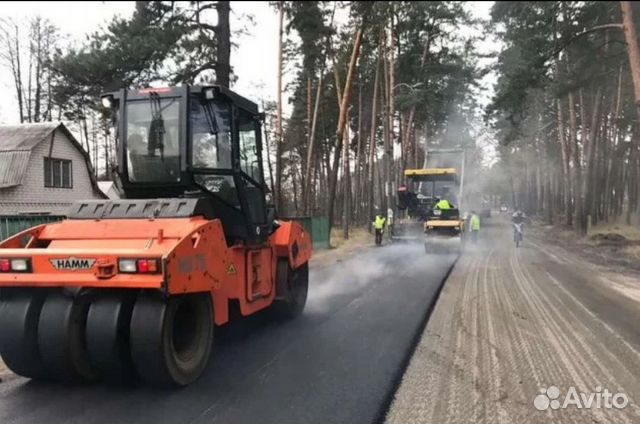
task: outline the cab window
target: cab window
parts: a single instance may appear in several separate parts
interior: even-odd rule
[[[252,179],[258,183],[262,183],[262,176],[259,158],[256,132],[258,127],[253,117],[248,113],[241,110],[239,124],[239,153],[241,170],[245,173]]]
[[[214,102],[204,103],[198,99],[192,99],[190,103],[191,136],[193,141],[192,146],[192,166],[195,168],[218,169],[232,169],[231,133],[230,132],[230,114],[228,105]]]
[[[147,100],[128,102],[126,107],[127,119],[126,135],[127,139],[127,167],[129,179],[133,182],[153,183],[176,182],[180,180],[179,146],[179,102],[174,98],[166,98],[151,102]]]

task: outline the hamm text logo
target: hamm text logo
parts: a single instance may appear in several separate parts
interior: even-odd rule
[[[69,257],[71,258],[50,259],[50,261],[54,267],[58,270],[68,270],[72,271],[83,270],[87,270],[91,269],[96,260],[92,258],[79,258]]]

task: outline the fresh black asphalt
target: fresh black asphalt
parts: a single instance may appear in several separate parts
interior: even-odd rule
[[[311,270],[309,300],[304,314],[294,321],[278,322],[266,314],[217,331],[213,357],[203,377],[189,387],[171,390],[146,387],[120,387],[97,385],[69,386],[31,381],[17,377],[6,378],[0,385],[0,424],[77,423],[88,424],[151,423],[155,424],[174,423],[285,423],[371,423],[378,420],[387,404],[441,284],[454,260],[452,256],[425,255],[422,246],[393,245],[366,249],[340,262],[313,266]]]

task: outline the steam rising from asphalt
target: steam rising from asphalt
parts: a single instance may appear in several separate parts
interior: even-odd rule
[[[311,269],[309,293],[305,313],[316,314],[321,314],[327,311],[329,307],[343,299],[351,298],[349,294],[356,292],[362,292],[369,284],[395,284],[407,274],[418,275],[428,272],[436,266],[441,268],[443,264],[450,264],[454,259],[455,255],[450,254],[426,255],[422,243],[415,244],[397,244],[380,247],[364,247],[363,251],[343,261],[322,266],[316,266]]]

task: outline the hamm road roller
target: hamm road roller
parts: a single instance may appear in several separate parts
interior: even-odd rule
[[[64,221],[34,227],[0,242],[0,356],[12,371],[28,378],[63,381],[121,381],[133,378],[161,385],[186,385],[199,378],[206,366],[211,352],[215,326],[225,325],[233,315],[247,316],[269,308],[282,317],[292,318],[302,313],[307,297],[311,238],[296,221],[278,221],[274,207],[267,204],[262,165],[261,134],[262,115],[254,103],[220,86],[186,86],[113,92],[102,96],[102,105],[112,111],[118,157],[117,180],[123,200],[94,200],[75,203]]]

